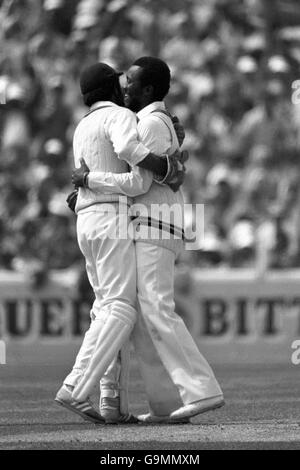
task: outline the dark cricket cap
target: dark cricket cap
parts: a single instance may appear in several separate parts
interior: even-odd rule
[[[122,75],[122,72],[116,72],[113,68],[108,65],[104,63],[99,62],[88,67],[83,70],[80,77],[80,87],[82,95],[93,91],[105,87],[111,83],[113,79]]]

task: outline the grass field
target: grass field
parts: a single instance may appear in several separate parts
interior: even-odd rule
[[[8,343],[7,365],[0,367],[0,449],[96,449],[100,450],[135,449],[155,450],[166,449],[193,450],[210,449],[300,449],[300,366],[293,366],[290,361],[276,359],[271,361],[257,361],[250,357],[241,361],[230,359],[225,360],[222,354],[211,355],[204,351],[207,357],[211,362],[225,394],[226,406],[219,410],[203,414],[195,424],[183,425],[154,425],[98,426],[88,424],[75,415],[54,404],[53,399],[62,379],[69,370],[78,347],[78,343],[62,344],[44,344]],[[130,398],[132,411],[138,413],[146,411],[145,396],[134,358],[131,373]]]

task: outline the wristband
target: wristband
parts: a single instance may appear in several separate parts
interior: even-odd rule
[[[162,157],[166,158],[167,162],[167,171],[165,175],[163,176],[159,176],[161,175],[155,174],[153,175],[153,179],[156,183],[160,184],[164,184],[164,183],[168,176],[170,171],[170,164],[169,159],[167,154],[162,154],[161,157],[164,158]]]
[[[90,172],[86,171],[83,176],[83,186],[84,188],[88,188],[89,187],[88,184],[88,179],[89,173]]]

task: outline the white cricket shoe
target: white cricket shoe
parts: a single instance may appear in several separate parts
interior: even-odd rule
[[[127,414],[120,414],[120,396],[114,397],[100,397],[100,416],[104,419],[106,424],[137,424],[138,420],[135,416],[129,413]]]
[[[181,407],[170,414],[170,418],[190,418],[197,415],[219,408],[225,405],[225,402],[222,394],[214,397],[200,400]]]
[[[58,404],[75,413],[81,416],[84,420],[89,421],[95,424],[105,424],[105,420],[101,416],[94,408],[89,400],[82,402],[77,401],[72,398],[72,391],[66,388],[68,387],[62,386],[59,390],[54,400]]]

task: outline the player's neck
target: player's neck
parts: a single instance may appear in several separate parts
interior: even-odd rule
[[[142,102],[140,107],[137,112],[139,112],[140,111],[154,102],[156,101],[154,99],[150,99],[150,98],[148,99],[144,99]]]

